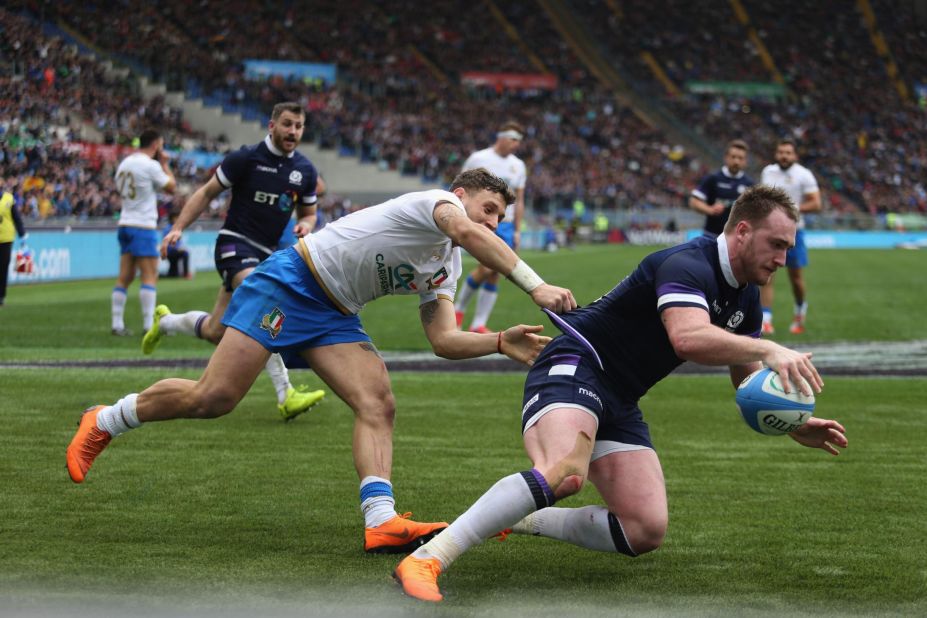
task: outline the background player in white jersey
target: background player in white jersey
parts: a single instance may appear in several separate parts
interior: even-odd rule
[[[227,155],[208,182],[201,186],[187,201],[172,229],[163,238],[160,255],[167,257],[168,248],[176,244],[183,231],[201,215],[215,198],[227,189],[231,190],[230,205],[223,225],[217,236],[215,254],[216,265],[223,283],[211,313],[199,310],[175,314],[164,304],[156,308],[154,323],[142,340],[142,353],[151,354],[166,334],[187,334],[218,344],[226,329],[221,321],[233,292],[257,265],[272,254],[294,212],[298,219],[292,231],[297,237],[312,232],[316,221],[317,192],[320,188],[317,171],[310,161],[297,150],[304,130],[305,112],[298,102],[283,102],[275,105],[264,142],[242,148]],[[290,382],[288,370],[279,354],[273,354],[268,360],[266,369],[274,385],[280,414],[286,422],[309,410],[324,397],[324,390],[295,389]]]
[[[145,422],[182,418],[215,418],[230,412],[250,388],[272,352],[299,353],[334,392],[354,410],[353,456],[360,483],[360,499],[365,521],[365,551],[374,553],[410,551],[445,527],[445,523],[417,523],[397,515],[390,481],[395,404],[386,367],[356,315],[366,303],[386,295],[418,295],[421,324],[435,354],[453,360],[499,353],[530,364],[549,339],[538,335],[542,326],[518,325],[493,335],[460,331],[456,326],[452,301],[461,269],[459,245],[491,269],[505,274],[540,306],[561,313],[577,306],[570,290],[548,285],[494,233],[512,196],[505,182],[482,169],[460,173],[449,191],[437,190],[412,193],[348,215],[299,240],[294,247],[274,253],[248,276],[234,294],[223,321],[227,329],[200,380],[164,379],[141,393],[127,395],[112,406],[97,406],[86,411],[66,454],[71,480],[82,482],[94,460],[112,438]]]
[[[520,244],[520,232],[524,209],[524,200],[526,180],[526,165],[514,153],[518,150],[524,135],[524,128],[518,122],[508,121],[499,128],[494,146],[472,153],[463,165],[462,171],[479,168],[484,168],[504,180],[515,195],[514,203],[507,206],[505,217],[496,232],[516,252]],[[490,332],[486,325],[497,298],[499,274],[480,264],[468,276],[458,293],[455,306],[457,324],[462,327],[465,312],[471,296],[477,291],[476,307],[470,327],[470,331],[483,333]]]
[[[797,162],[797,155],[795,142],[787,137],[778,142],[776,152],[776,162],[765,167],[762,172],[761,184],[780,188],[785,191],[798,207],[800,212],[795,244],[789,251],[786,264],[794,300],[794,310],[790,333],[801,334],[805,332],[805,320],[807,312],[806,285],[803,276],[803,268],[808,265],[808,252],[804,237],[804,223],[801,213],[820,211],[822,206],[819,188],[816,179],[811,171]],[[770,278],[769,282],[761,287],[761,302],[763,309],[763,321],[762,330],[764,334],[774,334],[772,305],[774,298],[774,278]]]
[[[118,233],[121,254],[118,278],[111,297],[111,325],[113,334],[123,336],[131,334],[125,327],[124,316],[128,287],[135,278],[136,271],[140,271],[141,286],[139,294],[144,331],[152,326],[156,300],[156,285],[158,277],[159,251],[157,192],[173,193],[176,187],[176,181],[168,165],[169,156],[163,151],[164,140],[156,130],[144,130],[139,139],[139,150],[125,158],[118,167],[115,176],[116,184],[122,199]]]

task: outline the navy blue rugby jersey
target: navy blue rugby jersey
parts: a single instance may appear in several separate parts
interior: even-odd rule
[[[720,215],[706,215],[704,231],[717,236],[721,234],[729,216],[731,207],[736,200],[746,189],[756,183],[741,171],[736,175],[731,175],[727,167],[723,166],[719,171],[705,177],[696,189],[692,190],[691,195],[712,206],[719,201],[725,205],[725,211]]]
[[[274,251],[294,209],[300,204],[308,206],[316,203],[317,171],[309,159],[296,151],[287,157],[274,146],[268,134],[263,142],[242,148],[227,155],[216,171],[217,178],[223,187],[232,189],[230,206],[222,229]]]
[[[762,318],[758,287],[751,284],[739,287],[731,272],[726,246],[714,239],[702,236],[686,243],[654,253],[645,258],[635,270],[608,293],[591,304],[560,316],[550,314],[561,331],[578,339],[585,338],[592,347],[612,386],[623,396],[636,400],[683,362],[675,353],[661,319],[661,312],[670,307],[700,307],[709,313],[711,323],[736,334],[759,337]]]

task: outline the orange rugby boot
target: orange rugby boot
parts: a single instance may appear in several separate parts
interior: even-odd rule
[[[443,597],[437,584],[437,578],[441,572],[440,562],[436,558],[420,559],[408,555],[395,569],[392,574],[397,583],[401,585],[404,593],[409,596],[423,601],[438,602],[442,601]]]
[[[365,528],[365,537],[364,550],[368,553],[409,553],[424,544],[448,526],[447,522],[423,523],[410,520],[411,513],[406,513],[394,517],[381,525],[373,528]]]
[[[458,328],[462,328],[462,326],[464,318],[464,312],[460,311],[455,311],[455,315],[456,323]]]
[[[107,406],[99,405],[86,409],[80,420],[77,432],[68,447],[66,454],[67,467],[71,480],[76,483],[82,483],[94,460],[111,441],[111,435],[96,427],[96,421],[98,412]]]

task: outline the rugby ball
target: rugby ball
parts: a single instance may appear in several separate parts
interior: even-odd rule
[[[785,393],[779,374],[768,368],[763,368],[749,375],[739,386],[736,392],[736,402],[743,419],[752,430],[765,435],[784,435],[800,427],[813,415],[815,404],[815,396],[804,396],[793,382],[790,386],[790,393]]]

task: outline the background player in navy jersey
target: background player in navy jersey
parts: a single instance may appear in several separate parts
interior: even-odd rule
[[[591,549],[636,556],[660,547],[669,521],[663,472],[638,405],[639,398],[685,360],[711,365],[728,365],[734,386],[764,363],[802,386],[802,391],[820,391],[823,383],[808,353],[799,353],[760,337],[761,315],[758,287],[785,263],[787,249],[794,244],[798,212],[790,198],[779,189],[759,185],[744,192],[734,206],[723,234],[716,239],[704,237],[647,256],[630,276],[594,303],[553,319],[564,334],[554,339],[542,352],[526,378],[522,418],[524,444],[534,468],[502,478],[449,527],[400,563],[394,574],[407,594],[429,602],[442,600],[436,577],[466,550],[501,531],[547,536]],[[848,444],[842,426],[835,421],[814,417],[789,435],[800,444],[835,454]],[[578,492],[588,475],[606,504],[574,508],[552,508],[555,501]]]
[[[689,207],[706,215],[704,226],[704,234],[713,238],[721,234],[728,219],[732,205],[742,192],[755,183],[743,172],[747,165],[748,145],[743,140],[734,140],[728,143],[724,158],[724,164],[721,169],[703,178],[698,187],[690,193]]]
[[[192,311],[173,315],[165,304],[156,307],[154,323],[143,338],[142,351],[151,355],[165,334],[181,333],[198,337],[217,345],[226,330],[221,320],[234,291],[254,268],[274,252],[295,208],[298,219],[293,231],[297,238],[311,232],[315,226],[318,173],[310,161],[296,150],[304,131],[305,113],[299,103],[286,102],[275,105],[265,139],[258,144],[244,147],[226,156],[214,175],[189,198],[170,232],[164,236],[161,246],[162,257],[180,239],[182,232],[206,210],[210,202],[227,189],[232,190],[228,214],[216,240],[215,262],[223,283],[212,312]],[[277,393],[279,411],[284,419],[289,420],[308,410],[323,398],[324,390],[306,392],[292,388],[286,367],[280,355],[272,354],[266,366]]]

